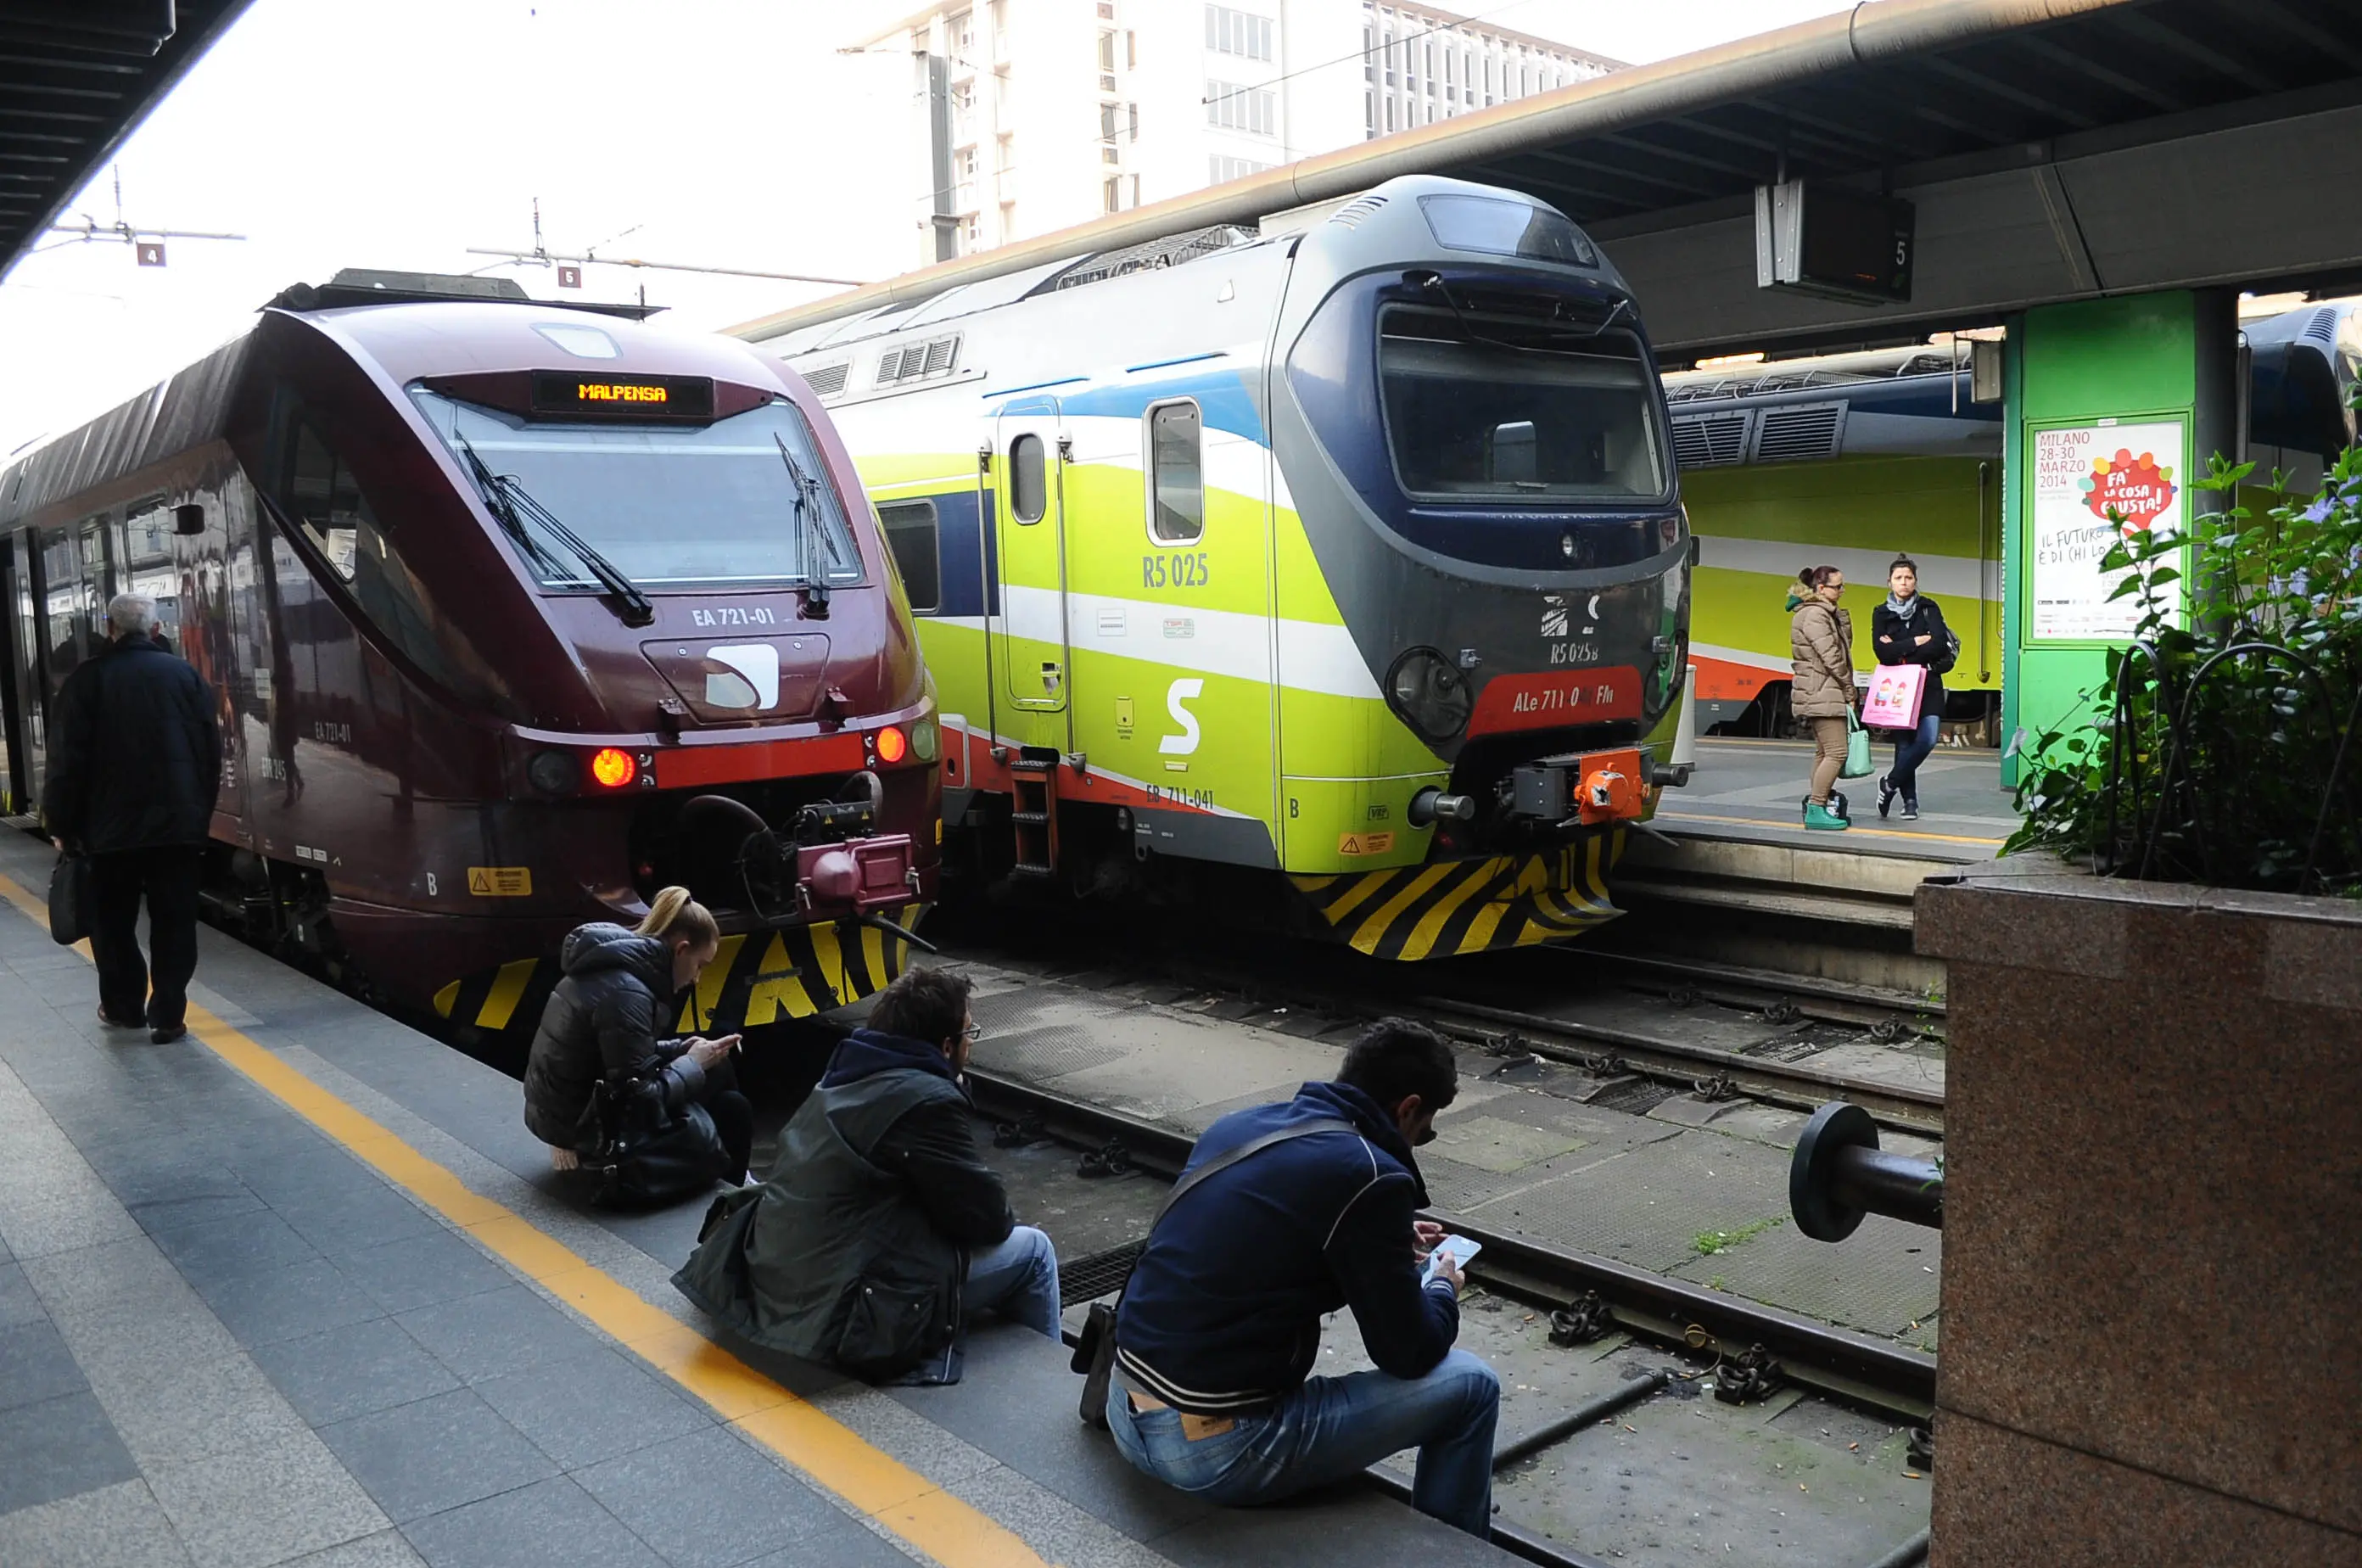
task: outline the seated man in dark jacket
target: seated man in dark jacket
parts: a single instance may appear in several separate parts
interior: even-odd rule
[[[1426,1198],[1410,1148],[1431,1138],[1433,1117],[1457,1092],[1451,1047],[1433,1031],[1397,1019],[1374,1024],[1350,1048],[1337,1082],[1305,1084],[1292,1101],[1231,1112],[1201,1135],[1184,1174],[1272,1134],[1292,1132],[1204,1178],[1164,1211],[1131,1275],[1120,1311],[1107,1416],[1118,1446],[1133,1466],[1180,1489],[1228,1506],[1268,1502],[1353,1474],[1400,1448],[1419,1448],[1413,1502],[1418,1509],[1481,1538],[1489,1534],[1492,1445],[1499,1397],[1498,1377],[1480,1358],[1454,1347],[1460,1275],[1447,1255],[1422,1284],[1420,1250],[1441,1239],[1438,1227],[1413,1219]],[[1325,1313],[1350,1307],[1375,1371],[1312,1378]]]
[[[1015,1225],[1001,1180],[978,1156],[962,1074],[977,1029],[969,1010],[970,981],[947,971],[911,969],[878,996],[865,1027],[839,1044],[819,1085],[786,1126],[776,1162],[762,1185],[723,1198],[726,1210],[672,1282],[695,1304],[755,1343],[880,1381],[951,1383],[958,1379],[958,1330],[986,1309],[1058,1339],[1060,1304],[1054,1249],[1040,1230]]]

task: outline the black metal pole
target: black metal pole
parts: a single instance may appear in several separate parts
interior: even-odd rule
[[[1846,1102],[1832,1102],[1815,1112],[1795,1146],[1791,1165],[1791,1208],[1800,1230],[1815,1240],[1834,1242],[1848,1238],[1869,1212],[1941,1229],[1944,1173],[1940,1163],[1881,1151],[1877,1126],[1865,1110]]]
[[[1661,1368],[1628,1380],[1617,1387],[1591,1398],[1507,1443],[1496,1447],[1491,1464],[1496,1472],[1584,1428],[1608,1418],[1663,1388],[1669,1376]]]

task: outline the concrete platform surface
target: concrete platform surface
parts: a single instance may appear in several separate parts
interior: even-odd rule
[[[1697,741],[1694,773],[1687,787],[1664,792],[1656,821],[1669,834],[1781,844],[1810,844],[1815,849],[1860,854],[1901,854],[1950,861],[1989,860],[2019,824],[2008,792],[2000,782],[2000,752],[1987,748],[1939,747],[1918,770],[1921,817],[1914,822],[1877,815],[1876,782],[1893,759],[1891,744],[1873,743],[1879,774],[1838,785],[1849,798],[1854,827],[1843,833],[1813,832],[1802,827],[1799,802],[1808,794],[1813,749],[1808,742],[1706,738]]]
[[[1077,1421],[1065,1351],[1017,1330],[986,1329],[972,1341],[970,1378],[955,1389],[879,1391],[714,1341],[667,1282],[693,1242],[703,1204],[625,1219],[587,1211],[521,1124],[515,1083],[215,933],[204,931],[190,1038],[167,1045],[99,1024],[87,958],[50,943],[36,899],[50,856],[34,840],[0,836],[0,1562],[10,1568],[617,1564],[717,1568],[933,1562],[944,1568],[1253,1563],[1483,1565],[1508,1559],[1365,1488],[1247,1514],[1209,1508],[1140,1477]]]

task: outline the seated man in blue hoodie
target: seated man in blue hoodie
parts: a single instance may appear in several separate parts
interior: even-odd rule
[[[1413,1220],[1426,1197],[1410,1149],[1431,1139],[1433,1117],[1456,1095],[1456,1068],[1449,1044],[1432,1030],[1397,1019],[1374,1023],[1350,1047],[1337,1082],[1305,1084],[1291,1101],[1231,1112],[1200,1137],[1183,1176],[1258,1145],[1180,1194],[1160,1218],[1127,1286],[1119,1314],[1107,1417],[1119,1448],[1135,1467],[1182,1490],[1228,1506],[1264,1503],[1352,1475],[1403,1447],[1419,1448],[1413,1502],[1418,1509],[1480,1538],[1489,1535],[1492,1446],[1499,1397],[1498,1377],[1480,1358],[1454,1347],[1461,1275],[1447,1255],[1422,1283],[1422,1251],[1441,1238],[1438,1227]],[[1325,1313],[1350,1307],[1375,1371],[1311,1378]]]
[[[943,970],[910,969],[877,997],[865,1026],[838,1045],[819,1085],[787,1124],[775,1162],[762,1183],[723,1197],[694,1254],[672,1281],[692,1302],[755,1343],[878,1381],[947,1383],[959,1379],[958,1330],[987,1309],[1057,1340],[1060,1305],[1055,1251],[1041,1230],[1015,1225],[1001,1179],[977,1154],[963,1074],[977,1029],[969,1007],[970,981]]]

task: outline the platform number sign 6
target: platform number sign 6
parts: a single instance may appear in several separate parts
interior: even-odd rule
[[[1180,733],[1167,734],[1160,738],[1158,748],[1160,754],[1169,756],[1193,755],[1200,744],[1201,734],[1198,719],[1183,704],[1200,696],[1204,682],[1199,678],[1184,678],[1172,682],[1168,690],[1166,703],[1169,715],[1180,727]]]

